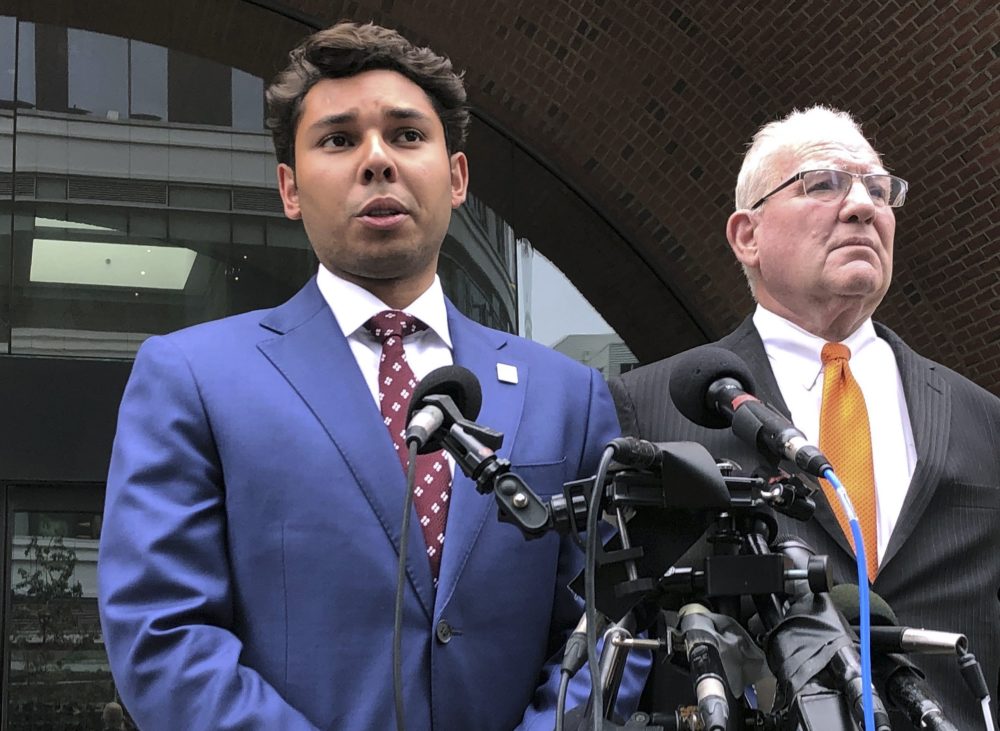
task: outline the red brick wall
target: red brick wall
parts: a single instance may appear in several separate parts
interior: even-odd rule
[[[164,27],[198,53],[214,45],[225,63],[242,56],[245,69],[262,73],[277,67],[301,26],[262,10],[260,6],[284,7],[294,15],[327,24],[342,18],[379,21],[450,56],[466,72],[471,101],[591,200],[629,243],[618,245],[567,236],[550,244],[543,228],[529,232],[645,361],[668,354],[702,336],[691,328],[650,339],[666,318],[686,307],[709,336],[721,335],[737,323],[753,306],[723,234],[743,149],[758,125],[795,107],[822,101],[854,112],[892,170],[911,182],[910,198],[897,217],[895,283],[877,315],[919,350],[1000,394],[1000,185],[1000,6],[994,0],[849,2],[767,0],[735,3],[586,0],[418,0],[302,0],[133,2],[129,0],[75,0],[63,21],[84,27],[97,15],[104,33],[110,16],[137,35],[162,36]],[[21,11],[33,12],[62,3],[25,2]]]
[[[895,282],[877,315],[922,352],[1000,394],[1000,8],[994,0],[919,2],[764,2],[744,3],[581,0],[470,2],[380,0],[331,4],[323,0],[298,0],[288,4],[328,22],[344,16],[382,21],[452,57],[467,72],[471,101],[522,140],[595,202],[713,334],[722,334],[736,324],[753,306],[723,235],[742,152],[757,126],[796,107],[822,101],[854,112],[889,166],[912,183],[909,200],[897,219]],[[642,333],[654,332],[662,313],[642,305],[656,297],[647,286],[608,287],[609,279],[634,277],[636,262],[586,252],[585,248],[545,252],[564,268],[639,354],[646,359],[668,354],[677,346],[667,338],[650,344]]]

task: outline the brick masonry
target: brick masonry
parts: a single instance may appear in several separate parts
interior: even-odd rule
[[[824,102],[854,112],[892,170],[912,182],[909,200],[898,216],[894,284],[877,315],[918,350],[1000,394],[1000,124],[1000,7],[994,0],[846,2],[768,0],[730,3],[587,0],[460,2],[453,0],[287,0],[139,3],[116,0],[79,0],[62,4],[63,22],[113,33],[109,17],[127,34],[161,42],[166,28],[172,43],[232,64],[241,57],[245,69],[269,76],[293,41],[308,30],[294,19],[325,25],[342,18],[377,21],[450,56],[466,74],[472,104],[590,199],[623,239],[545,235],[545,223],[526,221],[523,230],[563,269],[644,361],[660,357],[730,330],[753,306],[723,234],[743,149],[757,126],[798,106]],[[538,190],[531,202],[539,212],[557,192]],[[282,19],[264,7],[283,9],[291,17]],[[663,318],[673,318],[677,326],[662,328]]]
[[[733,327],[753,305],[723,235],[742,151],[757,126],[794,108],[821,101],[853,111],[891,168],[912,183],[910,199],[898,215],[894,284],[877,315],[922,353],[952,367],[1000,394],[1000,6],[991,0],[869,3],[783,2],[728,3],[585,0],[469,2],[368,2],[336,3],[300,0],[295,7],[326,20],[374,17],[447,54],[467,73],[472,103],[515,134],[595,202],[714,337]],[[635,262],[575,248],[545,253],[574,273],[577,284],[644,360],[666,355],[677,348],[667,337],[650,343],[643,334],[656,330],[659,312],[643,304],[661,298],[644,286],[608,287],[608,282],[634,276]]]

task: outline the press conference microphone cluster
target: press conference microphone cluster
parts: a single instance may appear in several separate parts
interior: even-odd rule
[[[717,346],[703,346],[678,356],[670,378],[669,393],[676,408],[689,420],[707,428],[731,428],[737,437],[757,449],[793,463],[802,471],[816,477],[822,477],[824,471],[830,467],[828,460],[789,419],[755,397],[756,384],[747,364],[732,352]]]
[[[850,714],[859,726],[863,725],[865,688],[861,659],[852,643],[838,648],[830,658],[826,666],[836,688],[842,693]],[[809,610],[806,615],[816,620],[816,633],[822,623],[825,627],[828,642],[851,640],[846,621],[831,605],[836,603],[822,593],[814,594],[806,580],[792,581],[791,604],[802,602]],[[773,541],[772,549],[788,558],[794,568],[808,572],[812,561],[816,558],[814,549],[802,540],[794,536],[779,536]],[[890,729],[888,714],[877,693],[872,693],[872,712],[875,728],[879,731]]]
[[[885,693],[890,703],[905,714],[914,727],[934,731],[957,731],[956,727],[946,718],[940,704],[925,685],[922,673],[910,662],[897,653],[914,651],[940,653],[943,646],[950,644],[950,651],[960,654],[958,648],[966,648],[967,642],[963,635],[899,627],[895,613],[883,598],[870,591],[870,610],[872,621],[872,647],[880,652],[874,663],[876,673],[884,682]],[[831,590],[830,595],[837,607],[848,621],[857,624],[860,610],[858,587],[854,585],[838,585]],[[923,642],[929,635],[933,635],[928,643]]]

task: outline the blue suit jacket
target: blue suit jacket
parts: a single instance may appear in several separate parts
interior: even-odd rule
[[[110,663],[125,704],[142,729],[269,729],[384,729],[393,727],[391,654],[393,605],[405,479],[374,401],[329,308],[312,281],[290,301],[273,310],[249,313],[148,340],[139,351],[122,403],[108,483],[99,565],[100,611]],[[494,499],[477,493],[472,482],[459,473],[454,480],[439,586],[434,592],[419,526],[414,518],[409,533],[403,635],[403,667],[406,727],[411,730],[551,728],[558,671],[546,663],[581,613],[565,585],[582,564],[579,549],[553,534],[528,542],[513,526],[497,523]],[[478,326],[448,304],[455,362],[473,371],[483,386],[483,409],[477,420],[506,434],[500,454],[543,497],[559,491],[563,482],[592,474],[604,444],[619,432],[609,392],[597,373],[529,341]],[[497,363],[516,366],[518,384],[498,381]],[[574,707],[589,689],[584,671],[567,706]],[[629,678],[623,688],[624,706],[637,696],[638,679]]]

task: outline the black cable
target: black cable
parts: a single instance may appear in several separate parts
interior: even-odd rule
[[[394,621],[392,651],[393,679],[393,687],[396,727],[397,731],[404,731],[403,696],[401,658],[401,646],[404,590],[406,573],[406,559],[410,519],[415,481],[416,459],[418,446],[416,440],[408,443],[408,461],[406,485],[399,549],[398,553],[399,559],[394,610]]]
[[[570,679],[570,673],[563,668],[560,673],[561,676],[557,700],[555,731],[563,731],[564,727],[566,698]]]
[[[974,655],[968,651],[958,653],[958,663],[961,675],[968,688],[977,699],[981,701],[989,696],[989,689],[980,665]]]
[[[608,445],[603,453],[596,473],[587,515],[586,552],[584,575],[585,610],[587,622],[587,637],[588,667],[591,677],[591,704],[593,709],[594,731],[601,731],[603,724],[603,690],[601,686],[597,653],[596,568],[596,556],[599,539],[598,532],[598,523],[602,512],[600,499],[607,471],[615,451],[615,447]]]

